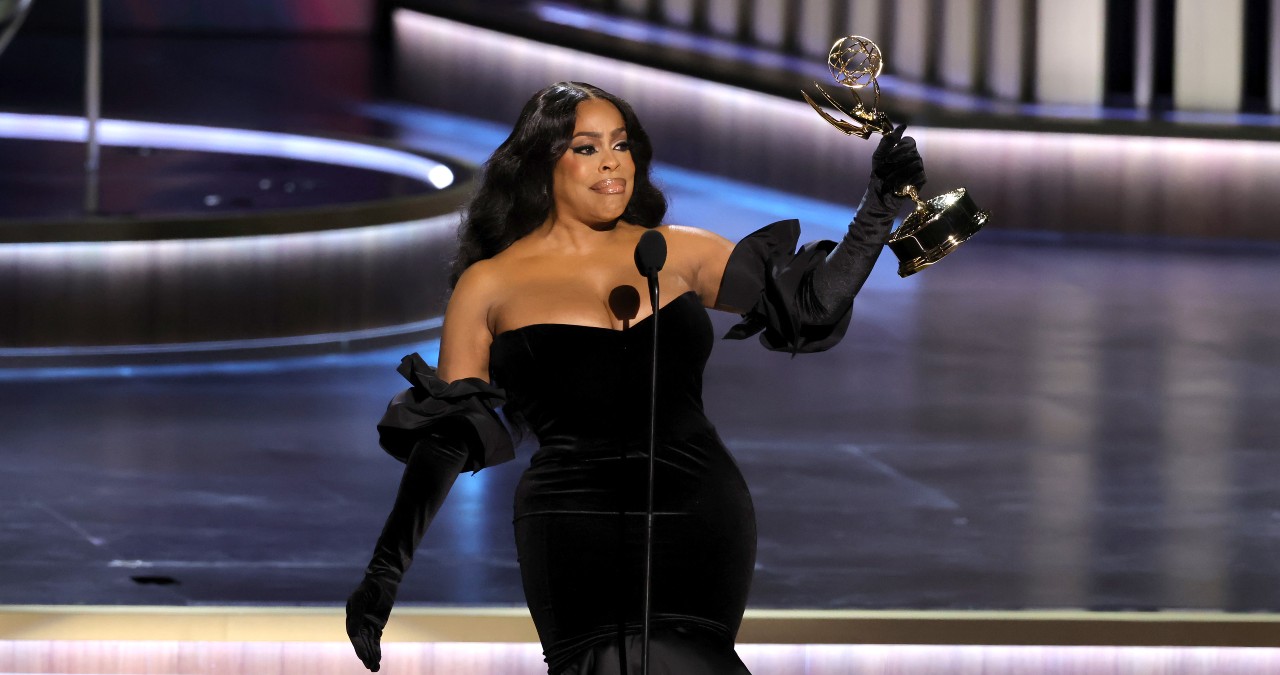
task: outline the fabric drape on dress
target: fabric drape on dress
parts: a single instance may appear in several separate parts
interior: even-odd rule
[[[447,422],[460,428],[467,434],[468,459],[462,470],[471,472],[514,459],[514,448],[509,434],[495,409],[506,402],[505,391],[478,378],[464,378],[446,384],[416,352],[403,357],[397,370],[412,386],[395,395],[377,426],[380,446],[400,462],[406,462],[416,443],[430,436],[434,428]]]

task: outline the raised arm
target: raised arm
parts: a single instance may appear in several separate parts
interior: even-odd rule
[[[903,136],[907,126],[901,125],[882,139],[872,157],[872,175],[854,218],[842,240],[814,271],[811,279],[814,307],[808,309],[822,320],[831,320],[847,312],[854,297],[864,283],[889,236],[893,222],[907,198],[897,192],[907,186],[923,187],[926,181],[923,163],[913,138]]]
[[[905,185],[921,186],[926,181],[922,161],[911,138],[902,136],[904,126],[883,138],[872,158],[872,173],[867,190],[845,236],[839,243],[817,240],[796,250],[800,227],[795,220],[777,222],[753,233],[738,243],[726,257],[708,257],[708,263],[721,271],[715,306],[742,314],[744,319],[724,337],[739,339],[762,333],[761,342],[769,349],[794,353],[820,351],[830,348],[842,338],[849,322],[853,298],[865,282],[886,241],[895,218],[906,198],[896,194]]]

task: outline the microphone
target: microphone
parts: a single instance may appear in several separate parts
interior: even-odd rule
[[[651,229],[644,232],[641,236],[635,250],[634,257],[637,269],[641,275],[650,279],[651,283],[656,280],[657,273],[663,268],[667,255],[667,248],[664,236],[660,232]]]

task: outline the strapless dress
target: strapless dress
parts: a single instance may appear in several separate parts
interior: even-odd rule
[[[507,391],[506,414],[536,435],[539,446],[518,486],[515,501],[515,533],[524,590],[552,675],[639,673],[644,582],[644,551],[652,316],[623,330],[562,324],[534,324],[498,334],[492,344],[490,368],[495,383]],[[712,326],[696,294],[689,291],[659,309],[654,539],[650,657],[650,673],[727,675],[749,672],[732,649],[750,587],[756,544],[755,516],[747,487],[735,463],[702,410],[702,373],[713,343]]]
[[[551,675],[631,675],[640,672],[649,405],[653,316],[624,330],[552,323],[528,325],[496,335],[489,354],[492,384],[473,377],[445,384],[417,354],[406,356],[398,370],[413,386],[394,397],[378,427],[381,447],[404,462],[418,440],[442,423],[457,424],[468,439],[467,472],[513,459],[512,442],[494,407],[502,404],[507,418],[536,436],[539,446],[518,486],[515,501],[515,534],[524,589]],[[689,291],[659,309],[654,546],[650,664],[651,675],[739,675],[748,672],[732,648],[746,604],[754,563],[756,540],[755,516],[746,483],[702,408],[702,374],[713,343],[712,326],[697,296]],[[850,322],[851,304],[817,317],[809,275],[837,245],[825,240],[797,247],[799,222],[791,220],[770,224],[739,242],[727,262],[718,295],[721,306],[744,308],[743,319],[724,336],[738,340],[757,335],[765,348],[793,354],[822,351],[840,342]]]

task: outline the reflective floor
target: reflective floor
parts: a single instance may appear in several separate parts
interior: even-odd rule
[[[751,598],[754,606],[880,608],[1280,609],[1280,499],[1276,409],[1280,396],[1280,307],[1267,299],[1280,277],[1276,256],[975,242],[937,268],[904,283],[882,272],[857,302],[854,328],[833,352],[791,359],[749,344],[720,342],[706,374],[706,405],[751,485],[760,519],[759,565]],[[0,382],[5,470],[0,475],[0,504],[7,515],[0,542],[0,603],[337,604],[357,577],[394,492],[399,465],[376,448],[373,423],[399,382],[394,351],[322,362],[279,363],[273,371],[60,378]],[[519,604],[521,597],[510,523],[512,494],[528,448],[518,461],[462,478],[427,539],[403,595],[412,602]]]
[[[756,607],[1200,609],[1280,612],[1280,426],[1275,413],[1280,404],[1280,252],[1275,247],[1101,238],[1025,237],[1008,230],[983,233],[935,268],[901,281],[886,253],[858,300],[850,336],[832,352],[792,359],[747,343],[719,342],[706,373],[706,408],[747,475],[759,516],[759,563],[750,602]],[[377,449],[373,424],[402,381],[393,369],[404,351],[434,352],[426,343],[377,353],[305,360],[128,371],[10,373],[0,381],[0,510],[0,604],[339,604],[357,580],[395,490],[400,465]],[[459,480],[401,592],[406,603],[522,605],[511,525],[512,491],[531,449],[523,448],[517,461]],[[801,217],[807,239],[836,236],[852,210],[664,165],[657,169],[672,202],[670,221],[705,226],[734,238],[780,217]],[[340,129],[361,129],[472,161],[485,156],[505,136],[505,127],[379,99],[361,85],[331,88],[323,108]],[[285,105],[267,85],[259,127],[315,129],[316,115]],[[244,104],[222,117],[213,106],[201,123],[252,124]],[[179,122],[195,116],[175,95],[163,105]],[[115,104],[134,113],[147,109],[140,99]],[[735,317],[716,316],[722,329]]]

